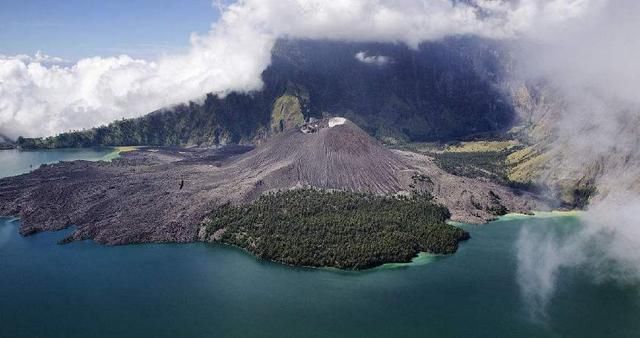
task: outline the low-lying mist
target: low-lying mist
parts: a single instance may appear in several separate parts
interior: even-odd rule
[[[523,66],[521,70],[527,78],[547,81],[562,100],[553,132],[556,138],[553,145],[563,156],[562,165],[550,168],[558,175],[576,175],[576,167],[581,174],[594,177],[598,192],[585,212],[580,216],[582,227],[568,235],[549,228],[527,228],[523,230],[517,243],[519,266],[519,281],[525,298],[535,316],[544,317],[547,306],[552,300],[558,276],[566,268],[579,268],[591,276],[595,282],[614,281],[621,283],[640,283],[640,97],[637,93],[640,89],[640,25],[637,20],[640,15],[640,3],[633,1],[594,1],[592,6],[580,17],[564,24],[561,30],[533,34],[528,44],[521,45],[520,61]]]

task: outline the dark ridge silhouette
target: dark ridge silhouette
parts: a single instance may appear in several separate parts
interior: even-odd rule
[[[55,137],[30,139],[21,137],[17,142],[22,149],[127,145],[178,146],[191,145],[205,146],[254,143],[267,137],[272,121],[272,110],[277,99],[285,95],[294,96],[299,101],[301,113],[306,117],[346,116],[375,138],[402,141],[447,141],[473,136],[500,133],[511,126],[515,116],[510,101],[499,88],[503,74],[503,50],[496,42],[467,37],[460,37],[422,44],[416,51],[401,44],[357,43],[299,40],[279,40],[272,53],[272,63],[262,74],[264,85],[262,90],[246,94],[232,93],[222,99],[210,94],[201,101],[167,107],[140,118],[123,120],[89,130],[65,133]],[[391,61],[382,66],[362,63],[354,57],[361,50],[373,55],[385,55]]]

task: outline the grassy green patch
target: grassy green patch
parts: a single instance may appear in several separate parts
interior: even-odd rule
[[[446,171],[455,175],[476,178],[482,177],[497,181],[504,182],[506,178],[507,168],[505,161],[509,153],[508,151],[494,151],[490,152],[453,152],[433,153],[432,155],[439,166]]]
[[[514,140],[501,140],[497,141],[481,141],[461,142],[450,145],[446,147],[446,152],[500,152],[505,150],[509,150],[519,146],[519,142]]]
[[[434,162],[442,169],[453,175],[474,178],[482,178],[518,189],[536,191],[541,188],[527,180],[518,180],[512,179],[512,174],[518,163],[513,160],[514,156],[522,153],[525,148],[516,141],[510,140],[497,140],[495,141],[482,141],[462,142],[446,144],[428,143],[409,143],[392,147],[397,149],[425,154],[434,158]]]
[[[304,122],[304,116],[302,113],[300,102],[296,96],[290,95],[283,95],[276,100],[273,107],[271,119],[271,130],[276,133],[291,128],[302,125]]]

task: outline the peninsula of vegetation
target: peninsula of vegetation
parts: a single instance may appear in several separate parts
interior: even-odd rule
[[[238,206],[226,205],[216,209],[205,219],[200,235],[203,240],[226,243],[243,248],[261,258],[291,265],[333,267],[344,269],[365,269],[391,262],[408,262],[420,252],[439,254],[451,254],[457,250],[459,241],[469,239],[469,233],[444,222],[451,216],[445,207],[434,204],[430,195],[388,197],[369,194],[335,191],[324,191],[312,189],[300,189],[264,195],[249,205]]]

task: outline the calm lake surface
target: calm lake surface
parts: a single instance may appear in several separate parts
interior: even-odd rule
[[[53,150],[31,151],[7,150],[0,150],[0,177],[6,177],[26,173],[37,168],[42,164],[48,164],[63,161],[69,161],[81,159],[86,160],[108,160],[114,157],[114,149],[107,148],[99,149],[61,149]]]
[[[85,241],[62,246],[55,243],[68,232],[44,233],[24,238],[18,235],[19,220],[0,217],[0,337],[367,337],[640,337],[640,300],[638,288],[610,283],[595,283],[582,271],[562,271],[558,276],[558,289],[548,305],[546,320],[532,320],[517,281],[517,260],[515,243],[521,228],[555,229],[580,226],[578,217],[565,216],[546,218],[519,218],[507,219],[480,226],[464,226],[473,236],[455,255],[421,260],[431,262],[360,272],[348,272],[290,267],[258,260],[236,249],[217,245],[191,244],[139,245],[108,247]],[[39,152],[0,151],[0,171],[4,176],[29,171],[29,165],[58,160],[103,158],[110,150],[66,150]]]

